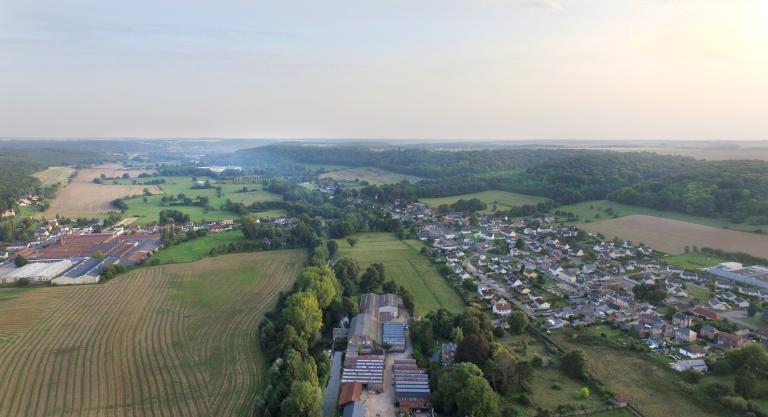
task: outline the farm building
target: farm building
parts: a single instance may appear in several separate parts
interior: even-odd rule
[[[415,359],[396,359],[394,363],[395,403],[401,413],[408,413],[413,414],[414,411],[431,410],[432,406],[431,401],[431,394],[428,375],[424,369],[418,368]]]
[[[73,261],[66,259],[61,261],[51,262],[33,262],[14,270],[0,278],[0,283],[7,284],[17,282],[22,279],[26,279],[32,282],[49,282],[54,278],[62,274],[72,267]]]
[[[383,339],[383,343],[390,345],[389,351],[396,352],[403,352],[405,349],[405,325],[401,323],[384,323],[382,327]]]

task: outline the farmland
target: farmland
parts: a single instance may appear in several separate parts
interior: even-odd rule
[[[691,215],[678,212],[661,210],[645,207],[629,205],[605,200],[594,200],[585,202],[561,206],[555,210],[572,213],[578,217],[577,223],[592,222],[613,218],[616,218],[633,215],[642,215],[665,218],[720,228],[731,229],[751,232],[763,227],[744,224],[733,223],[723,219],[716,219]]]
[[[102,185],[94,183],[93,179],[103,174],[108,177],[121,176],[126,173],[134,177],[143,172],[152,172],[145,170],[126,170],[117,165],[111,164],[98,167],[79,170],[72,182],[63,187],[44,215],[47,218],[52,218],[57,215],[74,218],[79,217],[92,217],[116,209],[109,204],[115,199],[130,195],[141,195],[144,187],[135,185]],[[159,188],[152,186],[148,186],[151,193],[160,193]]]
[[[280,195],[264,190],[261,184],[249,184],[245,185],[248,191],[243,191],[244,184],[212,184],[212,188],[193,188],[195,181],[189,177],[154,177],[150,179],[138,179],[136,187],[153,187],[148,185],[141,185],[142,181],[162,180],[166,182],[156,186],[163,195],[153,195],[146,198],[140,197],[124,200],[129,208],[125,211],[126,216],[137,217],[137,224],[144,225],[158,221],[160,211],[166,209],[175,209],[188,214],[193,221],[231,219],[236,216],[234,213],[224,210],[223,206],[227,200],[248,205],[255,202],[266,201],[278,201],[282,199]],[[194,200],[198,197],[206,197],[209,201],[209,209],[198,206],[166,206],[162,204],[162,196],[177,196],[182,194]],[[286,214],[282,211],[276,210],[259,213],[260,217],[276,217]],[[132,184],[134,180],[118,180],[118,186]],[[221,192],[217,191],[214,187],[221,187]],[[106,187],[115,185],[103,185]]]
[[[35,173],[33,176],[40,180],[43,187],[51,186],[56,184],[60,184],[63,186],[67,184],[71,175],[75,172],[75,169],[68,167],[50,167],[45,170]]]
[[[601,233],[609,239],[615,236],[621,238],[643,243],[663,252],[671,254],[683,254],[686,246],[692,246],[717,248],[730,252],[742,252],[761,257],[768,257],[768,235],[758,234],[722,229],[681,221],[642,215],[633,215],[624,217],[596,222],[580,224],[579,227],[594,233]]]
[[[382,263],[385,268],[386,277],[405,287],[413,297],[417,314],[421,315],[443,308],[453,312],[461,312],[464,307],[464,303],[457,293],[444,279],[426,257],[419,252],[423,244],[417,240],[398,240],[392,233],[363,233],[354,235],[359,241],[353,248],[344,240],[338,240],[340,257],[348,257],[358,262],[363,270],[373,263]]]
[[[242,232],[238,230],[236,230],[207,235],[196,239],[178,244],[162,250],[151,259],[161,264],[191,262],[199,260],[205,257],[209,254],[210,250],[219,246],[236,242],[243,238]]]
[[[461,199],[466,200],[476,198],[487,204],[486,212],[503,211],[524,205],[531,205],[546,201],[546,198],[535,196],[496,190],[486,191],[449,197],[420,199],[420,201],[433,207],[437,207],[444,204],[450,205]]]
[[[290,288],[305,258],[302,251],[274,251],[223,256],[190,263],[139,269],[102,285],[74,288],[41,288],[16,294],[0,304],[0,310],[8,320],[2,320],[0,328],[0,415],[61,416],[247,416],[265,377],[265,366],[258,353],[258,324],[264,313],[273,308],[280,292]]]
[[[370,184],[375,185],[380,185],[398,183],[403,181],[416,182],[423,178],[413,176],[400,174],[393,172],[377,168],[367,168],[352,168],[334,171],[329,172],[321,175],[320,178],[331,178],[338,181],[366,181]]]

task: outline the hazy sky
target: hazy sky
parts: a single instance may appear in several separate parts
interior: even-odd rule
[[[225,137],[581,139],[768,139],[768,0],[405,0],[217,1],[173,0],[0,0],[0,137]]]

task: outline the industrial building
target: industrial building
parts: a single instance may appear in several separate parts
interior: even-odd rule
[[[745,267],[741,264],[736,262],[724,262],[717,266],[704,269],[708,272],[716,276],[744,284],[762,288],[768,288],[768,267],[758,265]]]
[[[428,410],[432,409],[431,398],[431,393],[429,383],[429,378],[426,370],[418,368],[415,359],[399,359],[394,361],[395,401],[399,412],[412,414],[417,411]]]
[[[15,283],[22,279],[29,280],[30,283],[43,282],[48,282],[60,275],[72,267],[73,261],[66,259],[64,260],[49,262],[33,262],[16,269],[12,270],[0,277],[0,283],[5,284]]]

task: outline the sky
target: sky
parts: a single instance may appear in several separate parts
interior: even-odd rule
[[[0,0],[0,137],[233,137],[266,138],[514,139],[678,139],[768,139],[768,0],[366,0],[257,1],[137,0],[125,1],[43,0]]]

